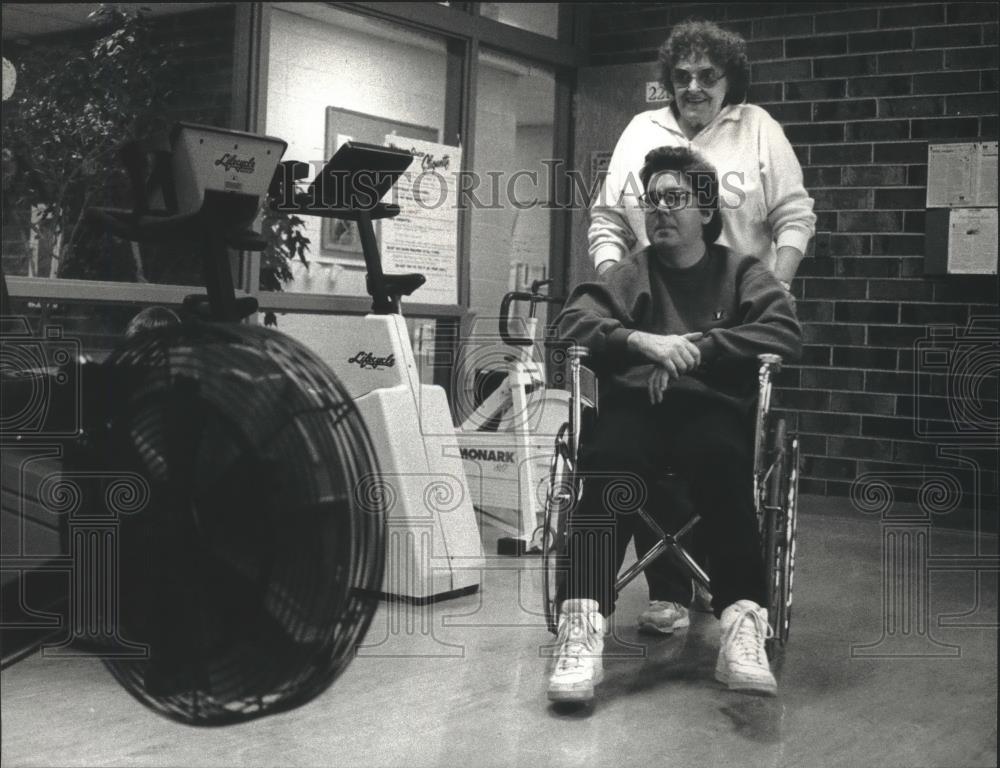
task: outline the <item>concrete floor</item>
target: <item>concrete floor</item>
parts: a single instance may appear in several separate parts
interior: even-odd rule
[[[545,697],[548,636],[539,615],[537,560],[493,560],[480,593],[425,609],[382,605],[357,659],[325,694],[298,710],[225,729],[193,729],[164,720],[139,706],[94,659],[29,658],[0,675],[3,765],[206,766],[210,765],[395,766],[770,766],[997,766],[997,579],[995,570],[976,576],[967,558],[946,572],[940,559],[925,582],[929,606],[909,628],[892,623],[905,613],[883,611],[883,532],[876,520],[818,514],[806,498],[801,518],[792,637],[775,666],[780,694],[770,699],[727,692],[711,679],[719,638],[716,620],[697,613],[691,627],[670,639],[646,639],[630,626],[644,601],[644,588],[636,582],[621,597],[615,641],[609,644],[605,678],[593,707],[566,710],[550,706]],[[930,555],[997,555],[996,538],[936,530],[930,538]]]

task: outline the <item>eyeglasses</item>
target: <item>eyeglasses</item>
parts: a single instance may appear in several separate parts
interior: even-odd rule
[[[671,73],[671,80],[675,87],[687,87],[690,83],[692,78],[697,81],[698,85],[704,88],[711,88],[725,77],[725,72],[720,73],[713,68],[705,68],[692,72],[682,68],[674,68]]]
[[[669,189],[651,194],[647,193],[639,196],[639,204],[648,211],[657,210],[671,211],[682,210],[690,205],[694,194],[686,190]]]

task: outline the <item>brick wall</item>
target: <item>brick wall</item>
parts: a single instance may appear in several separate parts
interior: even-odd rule
[[[806,341],[804,362],[782,374],[779,401],[801,433],[805,455],[802,491],[833,496],[848,496],[853,480],[867,473],[890,473],[897,499],[916,502],[918,478],[942,471],[959,482],[963,497],[952,522],[969,522],[963,513],[980,503],[994,527],[997,504],[996,451],[971,448],[972,433],[997,429],[997,362],[996,351],[997,279],[987,276],[924,276],[927,141],[997,139],[997,5],[992,3],[828,3],[816,4],[774,3],[676,5],[633,3],[595,7],[592,13],[591,65],[653,61],[672,24],[691,16],[713,20],[747,38],[752,64],[750,101],[764,107],[781,122],[800,159],[818,216],[815,258],[804,261],[794,286]],[[975,374],[956,376],[955,362],[929,368],[915,350],[933,323],[965,328],[971,317],[993,315],[993,334],[979,344]],[[956,418],[954,390],[961,390],[973,412],[972,427]],[[937,453],[947,444],[981,468]],[[953,341],[935,341],[946,353],[960,348]]]

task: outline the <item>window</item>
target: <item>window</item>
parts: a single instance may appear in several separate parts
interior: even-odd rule
[[[548,161],[553,157],[555,78],[550,70],[484,49],[480,52],[476,113],[475,170],[481,183],[473,206],[470,257],[471,283],[470,309],[482,319],[478,332],[496,333],[496,319],[502,295],[511,290],[527,290],[533,280],[545,278],[548,274],[552,209],[545,204],[550,200]]]
[[[6,276],[152,284],[198,285],[201,278],[199,260],[183,247],[128,243],[114,238],[86,237],[82,213],[89,206],[133,207],[135,202],[116,149],[130,135],[146,136],[179,120],[224,126],[231,120],[234,23],[233,7],[218,6],[191,12],[199,4],[161,4],[138,15],[108,7],[97,25],[86,16],[95,7],[82,4],[6,4],[4,10],[4,53],[17,70],[17,86],[3,110],[4,162],[3,228],[3,266]],[[115,56],[105,55],[100,42],[117,31],[120,44]]]
[[[313,3],[287,3],[272,12],[268,79],[266,133],[284,138],[289,144],[285,157],[311,163],[315,173],[344,141],[353,140],[382,145],[389,135],[442,144],[446,116],[447,46],[444,39],[401,28],[393,24]],[[305,234],[310,240],[308,268],[300,263],[293,264],[294,280],[283,287],[286,292],[348,296],[366,296],[364,263],[355,224],[334,219],[305,217]],[[457,223],[451,237],[457,241]],[[422,301],[418,290],[413,301]]]
[[[559,3],[527,3],[493,2],[495,3],[480,3],[480,15],[493,19],[507,25],[553,38],[558,38]]]

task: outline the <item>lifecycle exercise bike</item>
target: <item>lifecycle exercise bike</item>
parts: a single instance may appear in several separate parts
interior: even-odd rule
[[[800,454],[798,435],[788,432],[784,418],[775,416],[771,409],[773,377],[782,368],[780,355],[766,354],[758,356],[757,395],[754,428],[753,476],[747,479],[747,492],[752,493],[767,582],[767,608],[774,635],[765,643],[770,656],[784,646],[789,636],[792,606],[796,540]],[[597,381],[584,363],[589,351],[583,346],[570,346],[567,350],[570,378],[570,404],[567,422],[560,428],[551,465],[545,509],[545,546],[543,552],[543,603],[548,629],[557,634],[560,602],[568,571],[569,520],[586,490],[586,479],[577,467],[583,421],[593,417],[599,405]],[[614,587],[617,595],[657,558],[666,554],[675,558],[697,584],[711,591],[709,575],[679,541],[701,521],[697,514],[693,515],[674,533],[665,531],[656,518],[665,510],[635,509],[658,541],[647,553],[618,574]],[[668,471],[665,480],[673,479],[673,471]]]
[[[381,201],[414,159],[408,151],[351,141],[341,146],[320,172],[301,192],[298,183],[309,175],[310,165],[294,161],[283,161],[271,187],[273,208],[300,215],[343,219],[357,224],[367,272],[367,289],[372,298],[371,312],[363,316],[339,316],[335,335],[305,328],[296,335],[334,369],[365,421],[379,459],[382,480],[373,491],[382,494],[388,507],[388,548],[384,594],[410,602],[424,603],[475,592],[479,587],[484,553],[462,461],[455,448],[455,431],[444,389],[422,383],[401,307],[402,298],[410,295],[426,281],[422,274],[384,274],[373,222],[400,214],[399,206]]]
[[[74,246],[102,252],[117,238],[139,243],[172,243],[201,257],[207,293],[185,299],[182,322],[140,332],[122,342],[103,364],[83,370],[83,433],[68,445],[64,468],[41,482],[38,503],[67,518],[65,554],[49,565],[69,572],[68,616],[42,649],[45,656],[96,654],[131,695],[160,714],[187,724],[214,725],[238,722],[299,706],[323,692],[345,668],[368,629],[383,587],[387,507],[376,449],[349,393],[316,354],[278,331],[238,322],[258,309],[254,297],[235,295],[230,265],[230,250],[262,250],[266,240],[252,228],[286,144],[278,138],[179,123],[166,141],[127,144],[121,152],[132,182],[134,204],[130,209],[89,208]],[[24,649],[5,649],[5,663],[25,657]]]

